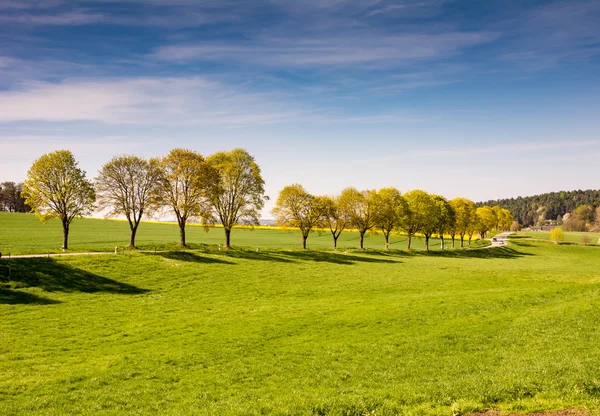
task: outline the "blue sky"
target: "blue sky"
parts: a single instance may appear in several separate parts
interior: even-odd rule
[[[298,181],[315,194],[337,194],[343,187],[374,188],[393,185],[402,191],[419,188],[449,197],[463,196],[476,200],[534,194],[553,190],[599,188],[600,127],[600,0],[571,1],[339,0],[189,1],[185,0],[69,1],[32,1],[0,0],[0,144],[4,156],[0,165],[0,180],[22,181],[31,163],[44,152],[66,148],[72,150],[90,177],[115,154],[161,156],[174,147],[192,148],[204,154],[239,147],[249,149],[262,167],[268,194],[274,200],[282,187]]]

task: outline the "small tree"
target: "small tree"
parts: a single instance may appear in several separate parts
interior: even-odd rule
[[[71,221],[76,217],[91,213],[95,199],[95,193],[91,182],[86,179],[86,173],[78,167],[78,163],[71,152],[67,150],[60,150],[44,155],[36,160],[28,171],[27,178],[23,185],[23,194],[26,204],[30,206],[43,223],[52,218],[57,218],[61,220],[63,228],[63,249],[68,249],[68,240]]]
[[[348,209],[348,213],[351,225],[358,230],[360,237],[360,249],[364,249],[364,238],[365,234],[379,223],[379,199],[375,190],[369,190],[359,191],[354,188],[347,188],[342,191],[340,198],[342,204]]]
[[[437,206],[438,212],[438,221],[436,225],[436,232],[439,236],[441,240],[441,249],[444,250],[445,248],[445,242],[444,237],[445,233],[450,233],[453,239],[455,234],[455,215],[454,211],[448,201],[444,197],[437,195],[432,196],[434,202]]]
[[[515,232],[519,231],[521,228],[520,224],[516,221],[512,221],[510,228],[510,231]]]
[[[323,205],[322,221],[324,226],[328,227],[333,237],[333,248],[337,249],[337,241],[342,232],[347,226],[349,222],[349,217],[347,207],[343,205],[339,197],[331,197],[323,196],[321,198]]]
[[[161,171],[157,159],[146,160],[135,156],[120,156],[114,158],[103,166],[95,182],[99,208],[108,210],[107,215],[112,216],[124,215],[127,219],[130,227],[130,236],[129,247],[135,247],[135,239],[138,228],[143,215],[151,213],[156,207],[156,200],[159,187],[158,186],[161,176]]]
[[[564,241],[564,233],[562,229],[563,228],[556,228],[551,231],[550,236],[551,241],[552,241],[556,244],[558,244],[563,241]]]
[[[382,188],[377,193],[379,209],[379,217],[378,228],[381,230],[385,240],[385,248],[389,250],[389,237],[392,231],[399,227],[401,218],[405,215],[408,209],[407,204],[401,194],[397,189],[391,187],[389,188]]]
[[[264,182],[260,170],[253,157],[245,149],[235,149],[229,152],[218,152],[207,158],[207,162],[219,173],[219,183],[209,198],[213,210],[223,227],[225,235],[225,248],[230,248],[231,232],[235,225],[240,224],[259,225],[260,211],[268,198],[264,194]]]
[[[195,218],[202,220],[206,224],[211,220],[211,209],[208,197],[216,192],[215,188],[218,186],[219,177],[217,171],[206,163],[204,157],[199,153],[185,149],[174,149],[165,157],[158,160],[162,171],[158,183],[158,190],[159,200],[163,206],[168,206],[173,210],[179,226],[181,247],[186,247],[186,240],[185,227],[188,220]]]
[[[278,225],[285,227],[296,227],[300,229],[302,237],[302,246],[306,250],[306,242],[310,232],[321,223],[324,210],[324,204],[323,200],[310,194],[299,184],[294,184],[283,188],[278,197],[275,206],[272,211]]]
[[[449,201],[450,204],[455,214],[455,232],[460,236],[461,248],[464,247],[464,238],[468,233],[472,226],[476,218],[476,208],[473,202],[464,198],[456,198]],[[453,248],[454,246],[454,239],[453,241]]]

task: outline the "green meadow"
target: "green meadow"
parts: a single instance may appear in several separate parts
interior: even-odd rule
[[[579,407],[597,415],[600,407],[600,247],[557,245],[517,236],[505,247],[479,250],[420,251],[356,249],[350,232],[339,251],[330,250],[328,236],[310,236],[313,249],[300,250],[298,234],[271,230],[237,231],[232,242],[240,247],[220,252],[221,230],[204,231],[199,227],[189,234],[196,250],[161,252],[128,251],[113,255],[0,260],[0,415],[99,414],[234,415],[458,415],[494,409],[510,414]],[[57,235],[53,223],[38,227],[27,215],[6,226],[6,215],[1,215],[0,238],[4,252],[9,245],[22,253],[48,250]],[[73,248],[99,250],[127,242],[126,223],[98,220],[81,220],[73,226]],[[162,224],[142,224],[139,242],[170,245],[177,241],[176,227]],[[369,248],[383,245],[373,236]],[[12,229],[19,220],[22,228]]]
[[[596,245],[600,240],[600,233],[596,232],[564,232],[564,243],[582,244],[589,245],[589,244]],[[537,231],[533,232],[523,232],[519,234],[533,239],[545,240],[550,241],[550,232],[541,231]]]
[[[60,253],[62,242],[62,224],[57,220],[51,220],[43,225],[33,214],[10,213],[0,212],[0,252],[14,254]],[[83,218],[73,220],[69,237],[69,251],[114,251],[115,246],[124,251],[129,242],[129,226],[126,221]],[[242,228],[234,229],[232,233],[232,245],[240,247],[283,248],[301,248],[301,236],[298,230],[281,230],[274,227],[258,227],[254,229]],[[171,223],[142,222],[139,228],[136,240],[137,247],[144,250],[152,250],[156,248],[161,250],[178,248],[179,234],[178,225]],[[189,223],[186,227],[187,243],[191,249],[212,246],[216,247],[224,241],[224,230],[218,227],[210,228],[208,232],[201,226]],[[333,244],[331,233],[327,231],[317,231],[308,236],[308,248],[323,249],[331,248]],[[359,234],[353,230],[342,233],[338,241],[338,248],[359,248]],[[369,249],[384,249],[384,240],[381,235],[371,234],[365,238],[365,246]],[[404,235],[392,235],[390,239],[390,247],[394,249],[406,249],[408,238]],[[425,246],[423,237],[412,238],[412,249],[423,250]],[[440,240],[433,237],[430,241],[430,249],[440,249]]]

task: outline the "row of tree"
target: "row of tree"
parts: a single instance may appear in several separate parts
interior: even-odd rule
[[[524,226],[541,225],[557,221],[560,222],[567,213],[572,213],[580,206],[585,205],[590,206],[594,209],[600,206],[600,190],[578,190],[574,191],[566,191],[554,192],[531,196],[487,201],[477,205],[498,205],[511,211],[517,222]]]
[[[21,193],[22,193],[22,184],[13,182],[2,182],[0,185],[0,211],[15,212],[28,212],[32,209],[25,204],[25,200]]]
[[[411,249],[411,239],[418,232],[425,237],[425,246],[428,251],[430,236],[438,235],[441,240],[442,249],[446,248],[444,236],[450,236],[454,249],[456,236],[460,238],[461,247],[464,247],[464,240],[467,236],[469,245],[474,234],[478,233],[483,239],[489,230],[509,230],[514,220],[509,211],[498,206],[491,207],[485,206],[477,208],[474,202],[463,198],[458,198],[448,201],[444,197],[427,193],[421,190],[415,190],[402,194],[396,188],[386,188],[360,191],[354,188],[346,188],[336,197],[311,195],[299,183],[284,187],[279,195],[272,213],[280,226],[298,228],[301,233],[303,248],[306,248],[307,238],[313,230],[325,228],[331,232],[333,240],[333,247],[336,248],[338,238],[345,229],[352,228],[358,230],[360,237],[360,249],[364,248],[364,237],[367,232],[381,232],[385,240],[385,247],[389,249],[389,238],[391,233],[399,231],[408,235],[408,249]]]
[[[117,156],[103,166],[94,181],[89,181],[70,151],[62,150],[44,155],[34,162],[23,185],[22,194],[26,202],[43,222],[51,218],[60,218],[63,228],[63,248],[67,250],[70,225],[75,217],[87,215],[96,210],[102,210],[109,216],[125,216],[130,226],[130,246],[134,247],[137,230],[143,217],[169,211],[176,217],[179,227],[181,246],[186,246],[185,225],[191,220],[196,219],[207,225],[220,222],[225,230],[225,247],[229,247],[232,228],[237,224],[258,224],[260,212],[267,198],[264,194],[264,184],[259,167],[252,156],[242,148],[226,152],[218,152],[206,158],[197,152],[184,149],[173,149],[166,157],[146,159],[135,156]]]

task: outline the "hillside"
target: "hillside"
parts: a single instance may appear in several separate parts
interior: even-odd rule
[[[266,249],[257,254],[254,250],[178,252],[9,260],[0,260],[0,275],[5,276],[10,266],[10,279],[0,281],[0,414],[22,415],[75,414],[181,414],[258,415],[262,414],[383,415],[455,415],[495,408],[518,413],[597,404],[600,331],[596,330],[600,317],[598,248],[533,243],[517,240],[508,247],[490,250],[415,253],[371,253]]]
[[[487,205],[491,206],[498,205],[509,210],[517,222],[524,226],[528,226],[535,225],[540,219],[551,220],[555,220],[574,210],[581,205],[591,205],[595,207],[600,206],[600,190],[577,190],[573,191],[565,191],[546,193],[532,196],[493,200],[481,202],[477,205]]]

